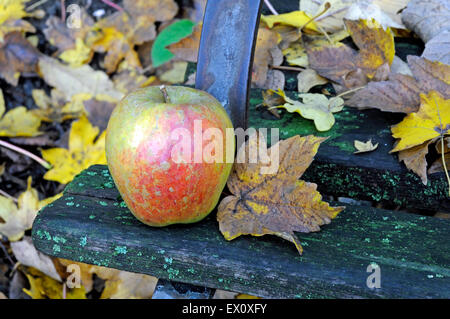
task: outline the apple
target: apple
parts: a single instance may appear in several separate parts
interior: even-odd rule
[[[232,140],[226,131],[233,128],[231,120],[222,105],[212,96],[206,92],[191,88],[179,86],[147,87],[130,93],[118,103],[109,120],[106,132],[106,154],[108,167],[117,188],[126,204],[135,217],[145,224],[152,226],[164,226],[177,223],[191,223],[199,221],[208,215],[216,206],[231,170],[235,151],[234,134]]]

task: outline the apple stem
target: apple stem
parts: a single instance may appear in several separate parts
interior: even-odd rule
[[[167,90],[165,86],[166,85],[161,85],[160,87],[160,91],[162,92],[164,99],[165,103],[171,103],[168,95]]]

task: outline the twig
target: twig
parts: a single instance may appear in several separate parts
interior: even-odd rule
[[[50,163],[47,162],[43,159],[21,148],[9,143],[2,140],[0,140],[0,146],[7,148],[22,154],[34,160],[40,164],[47,169],[49,169],[52,167]]]
[[[270,68],[275,69],[291,71],[294,71],[301,72],[305,70],[305,68],[300,67],[284,66],[278,66],[270,65]]]
[[[352,89],[349,90],[341,93],[340,94],[335,96],[336,97],[340,97],[344,95],[348,95],[347,94],[355,92],[365,87],[366,86],[362,86],[360,87],[359,87]]]
[[[63,21],[64,22],[66,18],[65,2],[65,0],[60,0],[61,12],[61,21]]]
[[[0,241],[0,246],[2,249],[6,257],[13,267],[15,266],[15,263],[10,256],[6,248],[3,244],[1,240]]]
[[[324,14],[331,6],[329,2],[326,2],[324,8],[321,12],[317,14],[305,23],[300,29],[301,30],[307,26],[307,25],[315,20]],[[322,32],[330,43],[331,44],[333,44],[333,42],[327,33],[321,26],[317,25],[318,29]]]
[[[118,5],[109,0],[101,0],[102,2],[111,7],[119,11],[123,11],[124,9]]]
[[[37,7],[47,2],[49,0],[42,0],[38,1],[34,3],[28,7],[27,6],[26,11],[29,11],[27,12],[31,11]]]
[[[441,134],[441,152],[444,171],[446,175],[447,180],[449,189],[448,188],[448,193],[450,197],[450,178],[446,165],[446,161],[444,153],[444,141],[443,134]]]
[[[272,5],[269,0],[264,0],[264,2],[267,7],[271,12],[274,15],[279,15],[279,14]]]
[[[0,194],[5,197],[9,198],[15,202],[16,203],[19,201],[14,197],[10,195],[4,191],[0,189]]]

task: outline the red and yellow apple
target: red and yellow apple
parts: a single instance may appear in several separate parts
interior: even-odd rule
[[[230,173],[232,164],[227,158],[227,152],[234,156],[234,134],[231,149],[226,150],[227,129],[233,129],[231,121],[222,105],[207,92],[181,86],[149,87],[136,90],[125,97],[115,108],[109,120],[106,135],[106,154],[108,166],[116,186],[128,207],[137,219],[150,226],[164,226],[176,223],[192,223],[203,219],[215,208]],[[218,149],[223,145],[223,151],[210,146],[213,138]],[[208,136],[203,135],[209,131],[214,133]]]

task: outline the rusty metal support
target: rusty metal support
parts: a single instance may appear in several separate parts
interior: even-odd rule
[[[222,103],[229,115],[235,128],[247,128],[247,114],[253,57],[259,21],[262,0],[208,0],[204,17],[198,59],[196,82],[196,88],[209,92]]]

